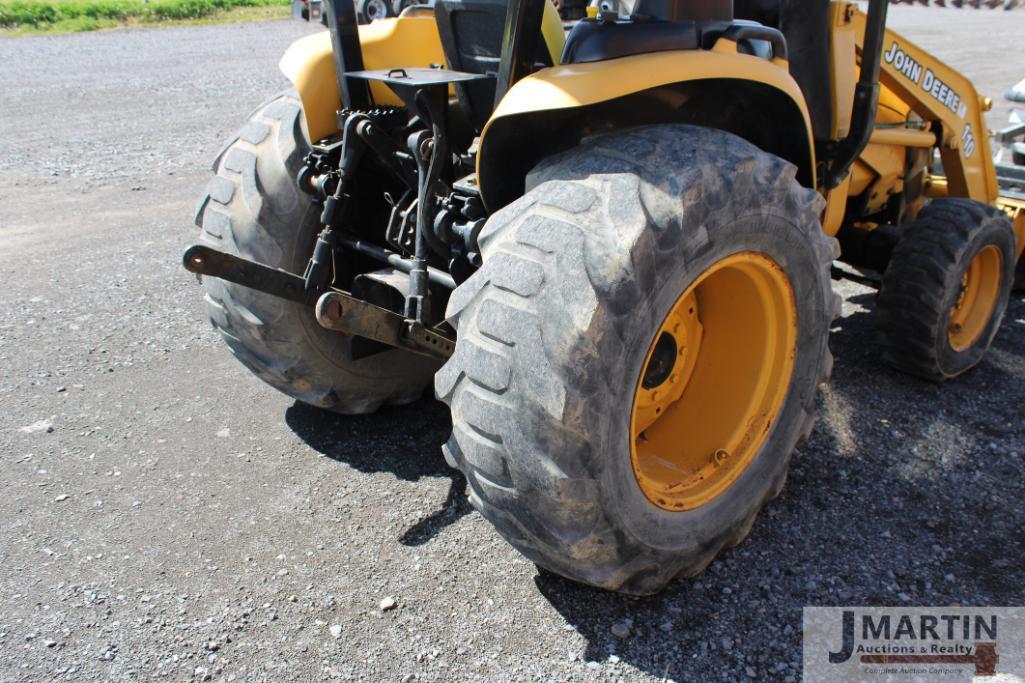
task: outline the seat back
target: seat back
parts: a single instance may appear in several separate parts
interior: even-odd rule
[[[829,52],[829,0],[731,0],[672,0],[625,0],[609,4],[620,6],[634,16],[679,23],[682,33],[690,33],[690,22],[697,22],[702,36],[714,35],[715,24],[736,20],[753,21],[781,31],[787,40],[790,70],[802,91],[808,106],[815,138],[821,140],[830,139],[832,124],[832,77]],[[619,44],[616,55],[633,54],[654,49],[670,49],[666,40],[655,35],[664,33],[668,36],[671,30],[664,27],[652,28],[630,28],[629,42],[637,42],[633,45]],[[581,46],[575,45],[575,52],[583,53]],[[581,34],[578,38],[595,38]],[[636,41],[643,37],[643,45]]]
[[[435,5],[435,14],[442,44],[450,69],[475,73],[498,73],[501,53],[502,35],[506,14],[507,4],[502,0],[439,0]]]
[[[502,0],[440,0],[435,3],[435,14],[442,46],[450,69],[473,73],[498,75],[501,58],[501,45],[507,6]],[[496,90],[496,79],[455,85],[457,96],[476,135],[481,132],[493,109]]]
[[[508,5],[507,0],[436,0],[435,5],[435,15],[442,47],[450,69],[472,73],[498,75],[501,58],[502,39]],[[476,133],[480,132],[493,111],[496,85],[495,79],[455,85],[457,97],[464,108]],[[543,39],[539,42],[537,67],[552,66],[552,61]]]
[[[831,136],[832,120],[832,76],[830,68],[829,43],[829,0],[734,0],[735,18],[752,20],[778,29],[786,36],[789,55],[790,72],[802,90],[808,106],[815,138],[819,140],[827,140]]]

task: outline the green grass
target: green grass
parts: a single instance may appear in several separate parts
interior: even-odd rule
[[[148,25],[166,23],[190,23],[200,19],[204,23],[220,20],[275,18],[287,16],[290,0],[147,0],[0,0],[0,33],[12,34],[35,33],[60,33],[86,31],[130,25]]]

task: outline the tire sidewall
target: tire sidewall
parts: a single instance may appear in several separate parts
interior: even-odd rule
[[[695,257],[664,252],[653,266],[657,285],[653,297],[638,302],[637,322],[625,344],[623,356],[610,366],[610,386],[625,387],[620,400],[596,402],[609,411],[591,418],[607,425],[602,442],[603,467],[599,480],[605,508],[617,524],[645,546],[675,553],[698,552],[711,545],[721,544],[739,524],[757,512],[773,485],[782,477],[806,414],[806,406],[813,400],[821,377],[821,361],[828,332],[827,302],[823,294],[821,265],[807,230],[777,215],[747,214],[725,224],[707,226],[710,235],[716,236],[706,251]],[[771,258],[783,269],[792,286],[798,320],[798,333],[792,378],[777,419],[767,439],[742,474],[719,496],[699,508],[686,511],[667,511],[651,503],[641,491],[632,468],[630,421],[634,393],[651,340],[678,298],[706,269],[724,258],[745,251],[761,253]]]

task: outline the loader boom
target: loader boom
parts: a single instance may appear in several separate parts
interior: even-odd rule
[[[996,201],[999,189],[990,151],[988,132],[983,114],[990,102],[979,95],[970,80],[892,30],[885,30],[880,76],[882,85],[894,93],[930,126],[937,139],[949,194],[989,203]],[[861,12],[855,12],[854,21],[857,50],[862,49],[866,18]]]

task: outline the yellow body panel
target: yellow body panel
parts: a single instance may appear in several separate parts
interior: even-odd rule
[[[848,192],[849,196],[858,196],[868,189],[871,184],[876,178],[874,171],[863,161],[860,159],[853,165],[849,175]],[[846,197],[842,200],[846,203]]]
[[[839,231],[842,225],[846,210],[847,200],[852,193],[849,188],[855,173],[849,173],[841,183],[826,194],[826,208],[823,214],[822,221],[823,233],[834,237]],[[864,184],[867,188],[868,181]]]
[[[565,43],[566,33],[556,8],[552,1],[547,1],[544,7],[541,30],[552,64],[559,64]]]
[[[1025,255],[1025,200],[1015,199],[1008,197],[1000,197],[997,203],[998,207],[1005,211],[1012,222],[1016,238],[1016,257],[1020,259]]]
[[[857,79],[855,37],[852,6],[844,3],[835,2],[830,4],[830,64],[833,84],[832,91],[832,115],[831,136],[834,140],[845,137],[849,131],[854,100],[855,86]]]
[[[332,47],[329,34],[325,31],[307,36],[291,44],[280,60],[279,68],[292,83],[301,99],[308,134],[311,140],[319,140],[337,128],[335,113],[340,106],[340,99],[335,79],[335,69],[332,56]]]
[[[893,124],[906,122],[911,111],[909,105],[903,100],[892,90],[881,83],[878,103],[877,116],[877,124]]]

